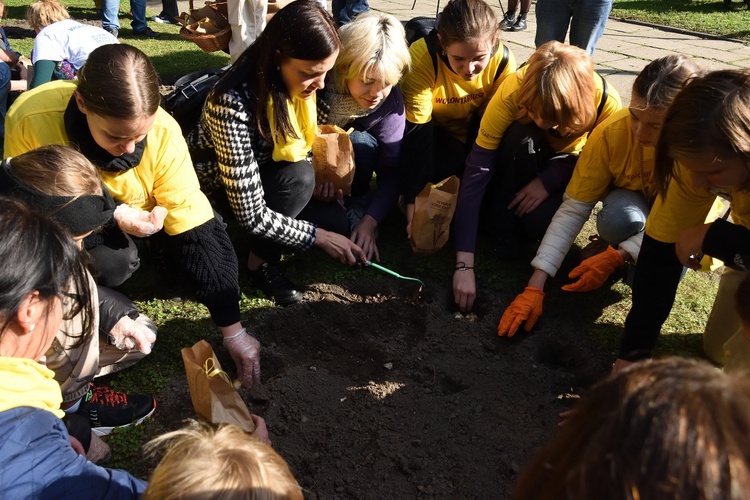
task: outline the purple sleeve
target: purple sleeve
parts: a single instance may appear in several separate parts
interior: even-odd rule
[[[459,191],[457,206],[454,218],[453,228],[456,251],[474,252],[475,248],[480,208],[486,188],[490,180],[495,163],[497,151],[482,148],[475,143],[467,159],[465,170]]]
[[[405,111],[403,98],[399,89],[395,87],[389,96],[389,102],[384,103],[384,108],[388,105],[384,111],[385,115],[369,131],[378,142],[378,156],[376,170],[378,187],[366,212],[380,224],[397,202],[401,191],[399,170],[401,150],[405,127]]]

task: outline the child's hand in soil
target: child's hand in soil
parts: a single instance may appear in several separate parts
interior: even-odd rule
[[[255,425],[255,431],[251,435],[260,441],[272,447],[272,443],[270,439],[265,421],[262,417],[251,413],[250,415],[252,420]]]
[[[476,298],[476,280],[473,268],[464,270],[455,270],[453,277],[453,292],[455,304],[462,313],[466,314],[472,311],[474,302]]]

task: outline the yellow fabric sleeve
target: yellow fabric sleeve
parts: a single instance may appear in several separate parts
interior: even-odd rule
[[[572,198],[584,202],[593,203],[603,199],[606,194],[614,187],[645,193],[647,200],[652,200],[652,176],[655,150],[651,147],[642,147],[633,133],[631,125],[631,115],[626,107],[615,113],[608,119],[594,129],[587,140],[565,193]]]

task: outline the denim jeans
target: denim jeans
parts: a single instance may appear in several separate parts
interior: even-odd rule
[[[634,235],[644,230],[646,221],[650,208],[642,193],[621,188],[615,188],[603,199],[603,208],[597,215],[597,231],[601,238],[615,248],[622,242]]]
[[[553,39],[564,43],[566,34],[570,25],[569,43],[585,50],[591,55],[593,55],[597,42],[602,35],[610,12],[612,8],[613,0],[538,0],[536,6],[536,16],[537,28],[535,40],[536,48]]]
[[[102,28],[116,28],[119,30],[120,26],[118,17],[120,4],[119,0],[102,0]],[[132,16],[131,28],[136,32],[141,32],[147,27],[146,16],[146,0],[130,0],[130,8]]]
[[[119,30],[120,26],[118,17],[120,2],[119,0],[101,0],[101,8],[102,26],[104,29],[115,28]]]
[[[4,122],[7,109],[7,101],[10,90],[11,72],[8,64],[2,63],[0,66],[0,138],[4,136]]]
[[[369,11],[370,8],[367,0],[332,0],[332,11],[334,19],[340,26],[348,23],[354,19],[359,14]]]

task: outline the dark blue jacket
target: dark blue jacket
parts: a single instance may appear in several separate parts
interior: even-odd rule
[[[68,433],[62,421],[49,411],[27,407],[18,407],[0,413],[0,494],[3,498],[66,499],[138,499],[148,484],[144,481],[135,478],[125,471],[100,467],[75,452],[70,444]]]

